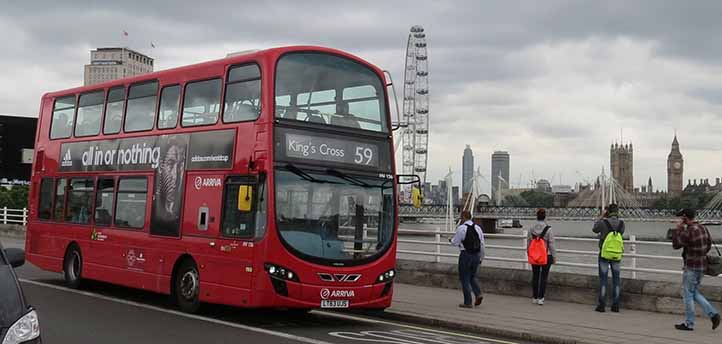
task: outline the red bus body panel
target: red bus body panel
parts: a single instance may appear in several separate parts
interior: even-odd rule
[[[385,287],[386,283],[375,283],[379,275],[394,268],[396,256],[396,238],[380,258],[368,264],[343,267],[320,265],[300,259],[288,251],[281,242],[275,223],[274,157],[274,97],[275,63],[282,54],[297,51],[323,52],[348,58],[365,65],[378,74],[381,81],[386,82],[382,71],[366,61],[341,51],[320,47],[298,46],[271,49],[147,74],[94,85],[44,94],[41,101],[29,202],[30,208],[26,245],[27,259],[42,269],[55,272],[63,271],[63,259],[70,245],[77,244],[83,256],[83,278],[167,294],[171,293],[173,269],[182,257],[191,257],[199,268],[201,287],[200,301],[245,307],[316,308],[320,306],[322,289],[353,291],[353,297],[347,297],[352,308],[384,308],[390,306],[393,290]],[[177,84],[183,86],[188,82],[220,77],[224,86],[220,102],[224,101],[226,75],[231,66],[255,62],[261,69],[261,113],[257,121],[223,124],[221,111],[218,122],[213,125],[162,130],[155,128],[148,131],[56,140],[48,139],[55,98],[98,90],[108,91],[111,87],[123,85],[127,88],[137,82],[155,80],[159,81],[158,98],[163,87]],[[149,231],[154,171],[68,173],[60,171],[60,143],[202,132],[228,129],[235,131],[232,167],[228,169],[206,170],[186,170],[181,232],[180,237],[163,237],[151,235]],[[146,222],[142,229],[135,230],[39,220],[38,205],[40,184],[43,177],[94,177],[123,175],[147,177],[149,186],[146,207]],[[260,238],[234,239],[220,236],[222,192],[223,186],[196,188],[195,178],[225,178],[231,175],[255,175],[266,174],[268,206],[265,235]],[[276,294],[264,265],[269,262],[291,268],[302,282],[287,281],[288,296]],[[196,231],[195,214],[189,214],[202,205],[211,209],[207,231]],[[317,273],[346,274],[362,274],[357,282],[322,282]],[[391,122],[387,95],[386,122]],[[398,224],[397,216],[394,220],[394,238]],[[94,231],[98,236],[96,241],[92,238]],[[393,152],[390,161],[394,170]],[[248,167],[252,160],[254,169]]]

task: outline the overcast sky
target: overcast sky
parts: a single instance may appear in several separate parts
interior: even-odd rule
[[[495,150],[508,150],[511,155],[511,184],[526,184],[533,178],[544,178],[567,184],[594,179],[603,168],[609,170],[609,145],[615,141],[634,142],[634,183],[641,186],[651,176],[656,187],[666,189],[666,159],[676,129],[685,161],[685,179],[722,177],[721,141],[718,136],[722,126],[722,4],[718,1],[419,1],[225,1],[174,1],[165,3],[128,0],[99,4],[95,1],[4,1],[0,13],[0,114],[37,116],[40,96],[44,92],[77,86],[83,83],[83,65],[88,63],[91,48],[124,45],[155,57],[157,70],[224,57],[229,52],[294,44],[322,45],[349,51],[391,71],[396,81],[402,80],[408,28],[421,24],[427,32],[430,80],[430,164],[428,180],[436,182],[451,167],[455,172],[455,184],[460,184],[461,156],[466,143],[472,146],[476,165],[488,178],[491,154]]]

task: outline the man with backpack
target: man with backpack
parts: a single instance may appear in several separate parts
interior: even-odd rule
[[[460,251],[458,264],[459,276],[462,287],[464,302],[458,306],[466,309],[481,305],[483,298],[482,293],[476,278],[476,274],[484,255],[484,238],[482,228],[471,220],[471,215],[469,211],[462,211],[461,216],[462,224],[458,226],[455,235],[449,240],[453,245],[459,247]],[[474,305],[472,305],[471,294],[472,290],[475,296]]]
[[[712,330],[716,329],[720,323],[720,314],[706,299],[700,292],[699,288],[707,265],[707,253],[711,250],[712,240],[709,231],[695,220],[696,213],[694,209],[683,209],[676,214],[681,220],[672,235],[673,249],[683,249],[684,270],[682,286],[686,317],[685,323],[675,325],[676,330],[689,331],[694,330],[695,320],[695,301],[699,304],[704,312],[709,316],[712,322]]]
[[[619,210],[616,204],[612,203],[608,205],[605,213],[597,219],[593,227],[592,231],[598,234],[600,253],[598,258],[599,288],[598,301],[595,311],[605,313],[606,309],[608,273],[611,267],[612,273],[612,312],[619,312],[621,288],[621,262],[623,250],[624,249],[622,236],[625,230],[625,224],[623,220],[619,219]]]

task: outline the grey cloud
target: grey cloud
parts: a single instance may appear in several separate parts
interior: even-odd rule
[[[204,2],[179,1],[157,2],[129,0],[101,4],[85,1],[24,1],[2,6],[0,26],[6,33],[0,41],[7,51],[0,56],[0,63],[6,71],[0,73],[0,113],[33,114],[42,91],[72,87],[82,82],[82,66],[88,61],[90,48],[124,44],[148,54],[151,41],[158,47],[153,51],[160,69],[222,57],[229,50],[292,44],[317,44],[349,51],[392,71],[398,87],[402,85],[404,54],[409,26],[419,23],[426,28],[429,47],[432,164],[430,179],[435,180],[444,175],[449,165],[458,166],[465,142],[474,145],[480,166],[487,166],[490,152],[498,147],[511,150],[514,174],[536,171],[538,175],[549,175],[561,170],[579,170],[586,175],[598,173],[601,165],[608,165],[608,144],[618,136],[619,127],[629,132],[639,150],[637,168],[663,186],[664,162],[674,128],[679,129],[683,147],[691,156],[708,155],[710,163],[690,165],[702,174],[722,169],[716,132],[722,109],[722,84],[703,76],[706,71],[722,68],[721,4],[713,1],[680,2],[676,1],[455,1],[302,1],[280,0],[269,2],[232,1]],[[621,38],[629,41],[630,46],[652,46],[652,56],[636,57],[637,68],[624,69],[626,49],[613,43]],[[593,87],[607,81],[638,84],[640,89],[627,98],[605,96],[603,87]],[[548,55],[565,44],[586,49],[584,57]],[[673,66],[654,64],[659,61],[668,62]],[[126,40],[121,36],[124,30],[130,34]]]

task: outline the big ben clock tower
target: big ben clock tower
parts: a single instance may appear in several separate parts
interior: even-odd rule
[[[684,163],[682,155],[679,149],[679,143],[675,133],[671,151],[668,156],[667,166],[668,182],[668,187],[667,189],[670,195],[677,196],[681,194],[683,189],[683,163]]]

